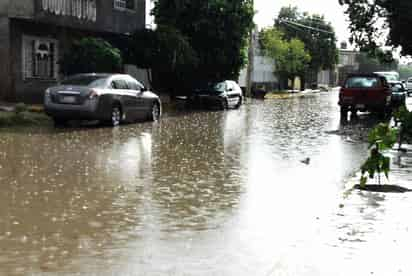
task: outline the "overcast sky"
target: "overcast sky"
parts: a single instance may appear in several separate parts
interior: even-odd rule
[[[278,14],[281,7],[290,5],[298,7],[301,12],[306,11],[313,14],[314,13],[324,15],[328,22],[332,22],[336,32],[338,41],[348,40],[349,35],[343,7],[338,4],[338,0],[255,0],[255,9],[257,13],[255,17],[255,22],[260,28],[273,25],[274,19]],[[147,14],[152,7],[151,0],[146,0]],[[152,23],[153,18],[147,18],[147,24]]]
[[[274,18],[278,15],[280,9],[284,6],[297,6],[300,11],[302,12],[306,11],[312,14],[314,13],[324,15],[327,21],[332,22],[337,36],[338,42],[345,40],[347,41],[349,36],[348,25],[345,18],[343,7],[339,5],[338,0],[255,0],[255,9],[257,13],[255,17],[255,22],[260,28],[273,25]]]

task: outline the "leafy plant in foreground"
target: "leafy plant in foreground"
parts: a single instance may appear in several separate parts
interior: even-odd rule
[[[377,126],[370,132],[368,140],[370,150],[370,155],[361,168],[361,173],[362,173],[360,181],[361,186],[366,185],[368,177],[372,180],[377,174],[379,185],[381,182],[381,174],[384,173],[387,179],[389,177],[390,165],[390,158],[381,153],[385,150],[392,148],[398,139],[398,130],[392,128],[387,124],[382,123]]]

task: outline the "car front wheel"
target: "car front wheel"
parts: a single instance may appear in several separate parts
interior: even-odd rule
[[[150,114],[150,120],[154,122],[159,121],[160,117],[160,107],[158,103],[154,103],[152,106]]]
[[[59,127],[66,126],[67,124],[67,120],[59,118],[53,118],[54,125],[55,127]]]
[[[235,109],[241,108],[240,107],[242,104],[242,97],[239,96],[238,99],[238,101],[236,105],[235,104]]]
[[[111,112],[110,125],[114,127],[120,125],[121,120],[122,116],[122,112],[119,106],[117,105],[116,105],[112,107]]]
[[[342,116],[344,117],[347,116],[348,112],[348,108],[343,106],[340,108],[341,117]]]
[[[220,109],[223,110],[228,109],[229,107],[229,106],[228,102],[226,98],[222,98],[224,99],[221,99],[220,105]]]

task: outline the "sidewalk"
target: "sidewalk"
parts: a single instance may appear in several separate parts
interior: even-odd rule
[[[296,97],[302,97],[307,95],[319,93],[324,92],[328,92],[333,91],[337,88],[330,88],[329,90],[315,89],[305,89],[304,91],[296,90],[287,90],[279,92],[270,92],[266,94],[265,99],[284,99]]]

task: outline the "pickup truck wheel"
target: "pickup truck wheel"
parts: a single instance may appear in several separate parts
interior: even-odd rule
[[[340,111],[341,115],[341,116],[346,117],[348,113],[348,108],[346,107],[341,107]]]

